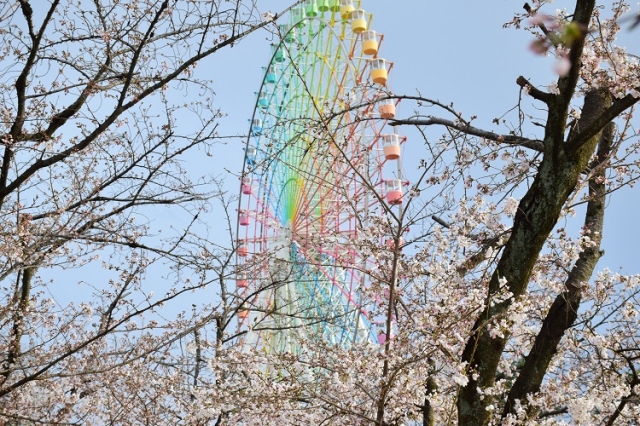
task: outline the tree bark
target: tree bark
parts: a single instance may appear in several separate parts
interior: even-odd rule
[[[566,200],[575,187],[581,172],[585,169],[599,141],[602,129],[588,139],[576,141],[569,148],[564,141],[568,110],[579,76],[584,39],[579,37],[572,45],[569,56],[572,66],[569,74],[558,81],[559,94],[554,96],[548,104],[549,109],[544,141],[544,153],[539,170],[532,185],[520,203],[515,217],[511,235],[490,281],[484,310],[477,319],[463,352],[462,361],[467,363],[467,385],[460,390],[457,406],[459,423],[466,425],[483,425],[488,423],[492,415],[491,407],[495,399],[483,394],[483,390],[493,387],[498,364],[509,336],[507,332],[500,336],[491,336],[488,326],[492,322],[505,317],[512,302],[518,299],[526,290],[533,267],[546,240],[556,224]],[[578,123],[579,128],[585,128],[598,120],[611,104],[610,94],[600,91],[592,91],[586,95],[581,118]],[[587,28],[595,5],[595,1],[577,1],[573,20],[582,28]],[[504,280],[513,297],[499,303],[493,303],[492,299],[502,291],[500,283]]]
[[[584,248],[566,280],[565,284],[566,290],[557,296],[543,322],[540,330],[520,372],[509,393],[503,412],[503,417],[515,413],[516,400],[524,401],[527,395],[539,391],[542,382],[552,358],[556,354],[558,345],[566,330],[570,328],[577,317],[577,313],[582,297],[581,288],[590,278],[601,255],[600,246],[603,228],[606,189],[604,182],[606,168],[601,164],[607,161],[610,151],[614,128],[614,123],[610,123],[602,134],[597,154],[597,158],[592,164],[592,168],[598,168],[597,172],[593,174],[589,181],[589,199],[585,219],[585,228],[593,244]],[[529,418],[533,413],[529,406],[528,411]]]
[[[434,377],[435,371],[435,362],[430,359],[429,362],[430,367],[429,375],[427,379],[426,388],[426,394],[423,407],[422,406],[423,416],[423,426],[435,426],[435,417],[434,408],[431,404],[429,400],[429,396],[437,392],[437,384]]]
[[[21,353],[21,342],[24,326],[25,317],[29,303],[31,291],[32,279],[34,273],[34,269],[30,267],[22,270],[21,282],[19,290],[19,294],[17,294],[16,302],[17,306],[13,315],[13,325],[11,329],[11,341],[9,349],[4,362],[4,372],[0,380],[0,384],[5,382],[13,370],[11,365],[15,364]]]

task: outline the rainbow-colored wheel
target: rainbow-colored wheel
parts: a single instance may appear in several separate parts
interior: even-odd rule
[[[366,311],[362,291],[368,284],[364,273],[367,263],[356,243],[358,235],[367,227],[367,217],[383,214],[386,207],[384,169],[397,170],[397,157],[385,155],[383,140],[395,140],[399,151],[398,137],[384,134],[384,126],[396,104],[377,101],[385,96],[388,65],[377,56],[380,37],[366,28],[370,21],[358,3],[349,11],[333,1],[313,1],[291,11],[288,24],[280,26],[281,43],[273,47],[272,60],[266,69],[251,122],[251,133],[247,141],[239,214],[239,262],[238,295],[245,303],[238,312],[240,326],[249,328],[245,343],[278,352],[295,352],[301,339],[320,339],[346,347],[365,340],[376,341],[377,337]],[[398,204],[401,200],[397,197],[390,202]]]

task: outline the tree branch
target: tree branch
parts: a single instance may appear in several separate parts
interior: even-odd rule
[[[555,95],[551,94],[552,93],[545,92],[536,88],[523,76],[519,76],[515,82],[522,88],[527,90],[529,95],[536,99],[548,104],[552,101]]]
[[[543,152],[543,143],[539,140],[534,140],[513,135],[502,135],[474,127],[468,124],[461,124],[450,120],[434,117],[430,117],[425,120],[414,119],[416,120],[394,120],[389,123],[391,126],[406,125],[424,126],[435,125],[440,125],[455,129],[467,134],[480,137],[497,142],[510,145],[526,147],[539,152]]]
[[[145,89],[136,97],[130,101],[116,107],[110,115],[89,134],[83,139],[71,147],[48,158],[38,160],[31,164],[23,173],[16,177],[14,181],[7,185],[3,185],[0,180],[0,208],[5,197],[17,188],[39,170],[49,166],[65,159],[72,154],[83,150],[110,127],[122,113],[128,110],[150,95],[158,90],[181,74],[186,69],[206,57],[227,46],[233,45],[237,41],[267,24],[266,22],[252,27],[234,37],[231,37],[200,54],[194,56],[184,62],[171,73]]]
[[[610,122],[624,111],[632,106],[640,100],[629,94],[624,97],[616,101],[597,118],[591,121],[591,123],[583,129],[577,128],[576,130],[578,133],[574,135],[570,135],[568,140],[566,143],[566,149],[572,151],[579,149],[585,142],[594,136],[599,132]]]
[[[549,30],[543,22],[541,22],[537,25],[553,46],[557,47],[559,43],[558,38],[553,32]],[[529,4],[530,3],[525,3],[523,7],[527,12],[530,16],[534,16],[536,13]]]
[[[20,294],[17,303],[17,307],[14,314],[9,347],[6,359],[4,363],[5,366],[2,381],[4,384],[12,370],[10,367],[14,364],[20,355],[21,351],[21,342],[25,317],[26,316],[30,298],[33,274],[34,272],[33,268],[30,267],[23,269],[20,290]]]

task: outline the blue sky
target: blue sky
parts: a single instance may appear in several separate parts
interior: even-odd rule
[[[535,85],[542,88],[556,79],[552,69],[555,59],[537,56],[528,49],[534,37],[526,31],[502,28],[517,13],[521,12],[522,2],[491,0],[482,2],[405,0],[392,2],[377,0],[362,0],[362,8],[374,15],[371,28],[385,35],[379,56],[394,62],[388,85],[395,94],[415,95],[418,89],[424,97],[455,103],[455,108],[466,116],[477,115],[476,125],[491,130],[501,130],[492,121],[517,104],[519,90],[514,80],[521,74]],[[201,64],[197,70],[212,79],[216,95],[215,104],[229,115],[220,122],[220,134],[239,136],[220,149],[225,155],[224,167],[239,173],[242,165],[244,138],[240,136],[246,134],[263,73],[263,67],[267,66],[271,55],[270,44],[274,40],[267,31],[258,31],[232,48],[214,55],[209,62]],[[616,271],[621,266],[626,273],[640,273],[640,248],[637,243],[640,238],[640,228],[635,221],[640,207],[636,189],[623,189],[610,198],[606,217],[604,247],[607,253],[600,261],[599,268],[608,267]],[[622,30],[620,44],[626,46],[630,52],[640,53],[640,32]],[[406,128],[402,130],[410,137],[404,155],[419,155],[424,144]],[[283,0],[258,0],[261,11],[279,11],[290,3]],[[570,3],[566,2],[557,2],[544,9],[547,14]],[[223,172],[218,159],[208,160],[216,162],[206,167],[213,172]],[[412,114],[409,104],[404,110],[401,103],[398,114],[401,119]],[[541,136],[541,128],[530,127],[526,136]],[[231,176],[226,183],[230,191],[237,191],[237,183]],[[524,105],[541,107],[530,98],[524,98]],[[439,135],[443,129],[432,129],[430,134]]]

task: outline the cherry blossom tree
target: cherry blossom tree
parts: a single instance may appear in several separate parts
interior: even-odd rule
[[[514,127],[497,118],[501,131],[482,128],[449,104],[421,95],[387,95],[415,105],[416,116],[390,122],[400,129],[415,128],[424,136],[424,152],[401,207],[367,219],[351,243],[366,262],[368,287],[362,300],[380,300],[365,307],[385,338],[381,344],[364,341],[347,348],[327,343],[310,332],[302,333],[295,353],[273,353],[241,344],[246,330],[237,330],[235,316],[249,298],[240,297],[228,282],[235,273],[232,199],[226,197],[220,179],[201,177],[185,162],[213,151],[222,138],[215,130],[220,117],[210,83],[199,79],[197,66],[261,27],[276,31],[279,14],[259,14],[253,1],[176,2],[147,0],[48,1],[45,6],[22,0],[0,6],[2,125],[0,182],[2,303],[0,307],[0,417],[5,424],[370,424],[374,425],[445,424],[632,424],[640,415],[638,388],[640,278],[598,267],[607,199],[639,179],[639,143],[634,109],[640,88],[638,59],[614,43],[628,4],[579,0],[570,11],[553,12],[547,1],[534,1],[506,25],[531,32],[535,51],[556,56],[558,79],[550,85],[515,77],[514,96],[519,90]],[[208,237],[213,208],[217,227],[229,235]],[[269,253],[261,253],[253,261],[264,262]],[[525,99],[532,100],[534,112],[528,111]]]
[[[371,227],[360,229],[356,241],[361,257],[376,263],[367,272],[371,293],[385,294],[384,302],[367,307],[372,318],[384,318],[380,331],[390,337],[381,344],[366,342],[347,349],[315,340],[300,339],[296,354],[273,354],[230,346],[223,347],[208,364],[221,385],[202,394],[203,399],[225,407],[225,420],[232,424],[371,424],[375,425],[444,424],[478,425],[497,424],[635,424],[640,416],[638,362],[640,277],[618,274],[597,264],[603,255],[602,236],[607,199],[623,186],[633,186],[640,173],[640,150],[634,107],[640,97],[640,66],[636,57],[614,43],[622,16],[631,9],[627,2],[575,1],[571,10],[553,12],[546,1],[531,2],[505,26],[532,32],[532,49],[557,57],[557,80],[550,85],[514,76],[514,94],[519,93],[514,127],[507,120],[495,119],[502,132],[481,128],[448,103],[421,96],[387,95],[415,105],[417,115],[390,123],[400,128],[415,127],[424,135],[425,152],[401,210],[389,209],[384,217],[370,218]],[[529,112],[523,100],[528,98],[537,110]],[[432,128],[444,128],[444,135],[433,137]],[[391,237],[391,246],[380,243]]]
[[[18,0],[0,4],[0,153],[0,227],[0,424],[204,424],[217,415],[201,407],[192,388],[198,387],[207,355],[231,328],[238,300],[226,290],[226,279],[233,273],[230,212],[220,176],[207,177],[208,170],[192,167],[195,158],[207,157],[224,140],[215,129],[223,113],[216,104],[212,83],[199,77],[197,66],[236,44],[280,15],[261,16],[254,1],[97,0],[76,2],[63,0],[37,2]],[[220,234],[215,242],[208,238],[209,214],[215,207]],[[229,239],[221,242],[226,229]]]

